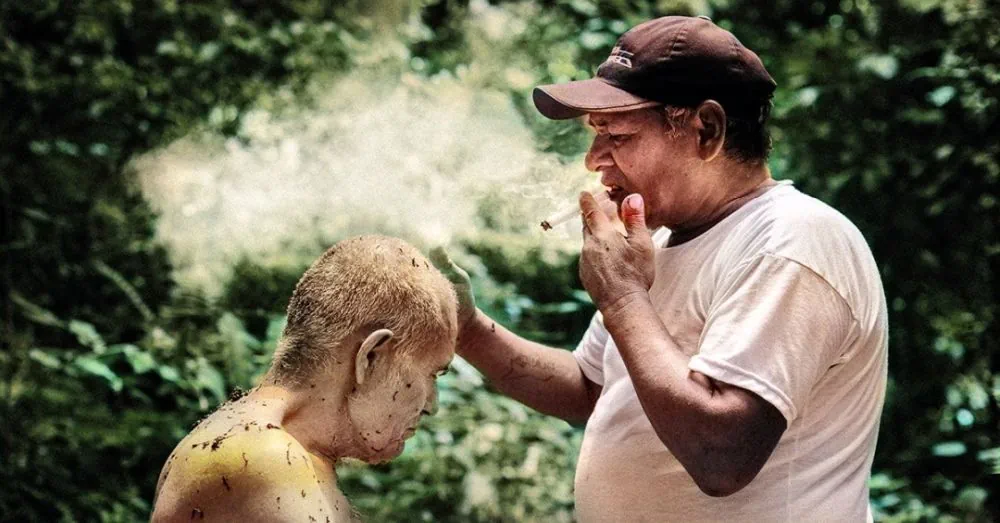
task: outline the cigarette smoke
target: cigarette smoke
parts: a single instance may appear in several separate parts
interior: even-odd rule
[[[302,262],[313,257],[325,246],[343,237],[374,232],[398,236],[421,246],[448,244],[457,238],[474,236],[487,217],[492,226],[536,236],[538,242],[560,238],[567,249],[572,247],[569,234],[542,236],[537,222],[575,197],[576,191],[594,178],[577,161],[564,167],[553,157],[536,152],[531,135],[506,95],[470,87],[448,76],[431,80],[410,76],[372,72],[352,75],[331,85],[313,106],[274,113],[259,109],[246,116],[243,132],[250,140],[243,142],[207,133],[192,135],[134,161],[143,192],[161,214],[158,233],[171,250],[180,282],[212,290],[226,276],[229,265],[243,254],[265,265]]]
[[[286,103],[278,110],[272,101],[286,99],[280,91],[243,117],[241,141],[202,130],[132,161],[145,196],[160,213],[158,235],[171,251],[179,282],[214,292],[226,278],[232,263],[244,254],[259,264],[302,266],[340,238],[374,232],[397,236],[424,248],[474,238],[488,227],[495,240],[498,229],[520,245],[542,244],[554,250],[579,249],[579,221],[543,234],[539,224],[546,216],[575,202],[578,190],[595,186],[597,176],[584,170],[581,160],[564,165],[554,156],[537,152],[535,141],[510,99],[511,90],[527,92],[534,83],[524,57],[508,37],[520,33],[537,8],[525,3],[501,8],[473,0],[465,33],[474,59],[451,75],[441,74],[428,78],[407,72],[425,66],[419,58],[410,58],[399,41],[373,42],[350,75],[313,82],[309,104]]]

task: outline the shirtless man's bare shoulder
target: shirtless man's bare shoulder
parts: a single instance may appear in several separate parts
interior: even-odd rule
[[[156,510],[152,517],[153,522],[196,521],[239,521],[245,523],[260,521],[352,522],[352,512],[346,500],[337,488],[333,469],[320,458],[313,456],[290,434],[279,425],[279,420],[258,403],[246,401],[225,405],[203,421],[176,447],[161,472],[157,492]]]

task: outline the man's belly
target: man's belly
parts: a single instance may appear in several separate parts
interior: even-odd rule
[[[680,498],[701,494],[679,462],[669,453],[651,430],[647,433],[632,433],[620,441],[612,435],[597,433],[588,426],[581,449],[575,481],[576,518],[580,523],[603,522],[662,522],[682,519],[664,518],[664,510],[672,503],[671,499],[664,499],[665,493],[677,494]]]
[[[783,471],[772,468],[763,471],[751,485],[728,497],[711,497],[701,491],[681,464],[669,451],[656,434],[636,400],[635,404],[619,401],[620,409],[597,410],[587,426],[581,448],[575,482],[576,518],[582,523],[654,522],[785,521],[788,515],[787,480],[780,480]]]

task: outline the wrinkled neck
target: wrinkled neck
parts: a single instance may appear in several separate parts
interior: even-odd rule
[[[724,190],[719,191],[719,196],[706,207],[706,211],[684,223],[670,227],[671,233],[668,242],[668,246],[680,245],[705,233],[724,219],[754,199],[762,195],[775,186],[777,182],[770,176],[770,172],[766,165],[751,169],[744,173],[723,173],[719,175],[728,182],[723,185]]]
[[[350,455],[350,449],[355,445],[356,433],[347,412],[347,397],[349,384],[344,380],[325,379],[318,383],[308,381],[296,387],[286,387],[274,384],[262,385],[247,396],[264,406],[279,423],[281,427],[299,442],[308,452],[332,466],[340,459]]]

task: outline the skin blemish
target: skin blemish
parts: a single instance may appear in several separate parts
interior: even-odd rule
[[[392,397],[392,401],[395,401],[396,399],[396,397],[399,391],[398,390],[394,392]]]
[[[266,426],[267,429],[279,429],[282,427],[268,423]]]
[[[491,332],[496,332],[496,329],[495,322],[493,323],[491,323]]]
[[[280,496],[279,496],[277,497],[276,498],[276,502],[278,506],[279,510],[280,508]]]
[[[412,263],[413,267],[418,267],[418,265],[414,257],[412,260]]]
[[[291,465],[290,456],[290,449],[291,443],[288,443],[286,449],[286,460],[289,466]]]
[[[301,494],[302,498],[305,498],[306,497],[306,493],[303,488],[303,490],[301,490]]]
[[[375,433],[379,435],[381,434],[381,431],[380,430],[376,430]]]
[[[511,359],[508,370],[498,381],[517,380],[525,378],[534,379],[544,382],[551,380],[555,375],[549,375],[543,378],[536,378],[531,375],[532,374],[519,372],[518,369],[523,369],[528,368],[531,363],[527,357],[522,356],[518,356]]]
[[[212,441],[211,447],[211,451],[215,451],[220,447],[222,443],[228,436],[224,434],[219,436]]]
[[[309,521],[314,522],[318,521],[311,515],[309,517]]]
[[[411,388],[412,386],[412,384],[411,383],[407,383],[406,386],[407,388]]]
[[[244,465],[243,469],[246,470],[248,466],[248,461],[247,457],[245,453],[242,453],[242,458],[244,462]]]
[[[231,487],[228,482],[226,476],[222,476],[221,478],[223,486],[227,491],[231,491]]]

